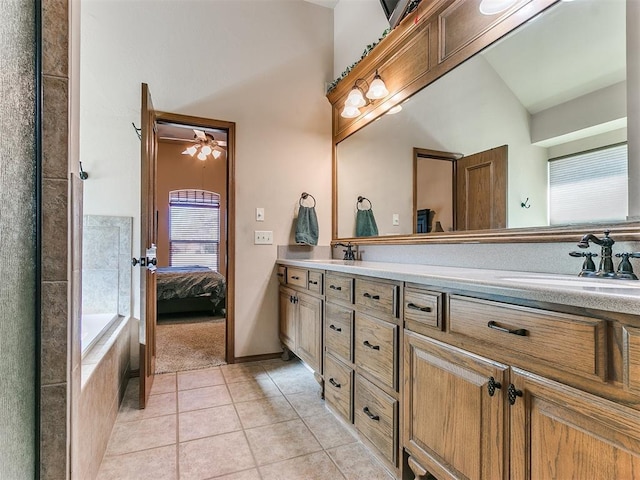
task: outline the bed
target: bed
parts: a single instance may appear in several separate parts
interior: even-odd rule
[[[157,279],[157,314],[204,311],[208,311],[215,315],[225,315],[225,299],[226,289],[225,276],[207,267],[199,266],[186,266],[184,267],[160,267],[156,269]]]

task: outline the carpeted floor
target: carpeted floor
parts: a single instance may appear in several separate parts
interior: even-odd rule
[[[166,320],[158,322],[156,330],[156,374],[199,369],[225,364],[225,319],[209,317],[174,317]]]

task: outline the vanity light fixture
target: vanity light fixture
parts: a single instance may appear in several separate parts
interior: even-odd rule
[[[188,146],[181,154],[187,154],[192,157],[196,155],[199,160],[204,161],[211,155],[215,159],[219,158],[222,153],[218,143],[213,136],[200,130],[194,129],[195,134],[194,137],[195,145]]]
[[[398,104],[386,112],[387,115],[392,115],[398,113],[402,110],[402,105],[400,104]]]
[[[482,0],[480,4],[479,9],[480,13],[487,15],[494,15],[498,13],[502,12],[506,10],[515,4],[519,0]]]
[[[389,93],[387,88],[377,70],[370,86],[364,79],[357,79],[347,97],[341,115],[344,118],[357,118],[361,113],[359,109],[367,105],[372,101],[386,97]]]

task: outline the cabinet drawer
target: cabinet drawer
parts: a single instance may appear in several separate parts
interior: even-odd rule
[[[336,275],[327,272],[326,277],[326,297],[348,303],[353,303],[353,278]]]
[[[352,422],[353,377],[353,370],[346,366],[330,355],[328,353],[325,357],[325,371],[324,375],[325,381],[325,399],[328,404],[346,420],[350,423]]]
[[[287,284],[297,286],[303,288],[307,288],[307,270],[293,267],[287,267]]]
[[[366,280],[356,279],[355,302],[357,306],[366,308],[376,314],[380,314],[385,317],[397,318],[397,302],[398,286],[390,284],[377,282]]]
[[[353,310],[351,308],[339,306],[328,302],[326,305],[325,331],[325,343],[327,351],[340,357],[347,362],[353,362],[352,347]]]
[[[310,291],[322,294],[323,286],[323,275],[321,272],[309,271],[308,274],[308,278],[307,287]]]
[[[463,297],[451,296],[449,303],[449,329],[451,333],[466,336],[492,344],[497,352],[503,349],[517,352],[532,359],[537,359],[560,369],[578,374],[584,377],[606,380],[606,322],[602,320],[586,317]]]
[[[405,327],[415,331],[421,332],[422,327],[434,328],[438,330],[442,330],[442,306],[441,308],[443,294],[436,292],[432,292],[416,288],[408,287],[404,291],[404,313]]]
[[[286,276],[287,268],[286,266],[278,265],[277,268],[277,277],[280,284],[286,284]]]
[[[371,375],[393,390],[397,390],[397,345],[398,327],[394,324],[361,314],[356,312],[355,321],[355,364],[364,371]]]
[[[387,460],[395,466],[397,457],[396,439],[397,425],[397,401],[360,376],[356,375],[354,410],[354,422],[356,427],[380,452]]]

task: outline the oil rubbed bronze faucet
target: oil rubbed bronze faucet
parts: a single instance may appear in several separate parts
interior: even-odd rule
[[[335,244],[335,247],[341,246],[346,247],[346,250],[343,250],[344,254],[343,260],[348,260],[353,261],[356,259],[355,256],[354,246],[349,242],[347,244],[339,243]]]
[[[638,277],[634,274],[629,258],[640,258],[640,253],[621,253],[614,255],[618,258],[622,258],[616,272],[614,269],[612,247],[616,242],[610,236],[610,230],[604,230],[604,237],[599,238],[590,233],[584,235],[577,246],[584,249],[589,247],[591,242],[601,246],[601,250],[599,268],[595,272],[595,265],[591,259],[599,255],[589,252],[569,252],[572,257],[586,257],[582,269],[579,276],[606,278],[615,279],[627,279],[638,280]]]

